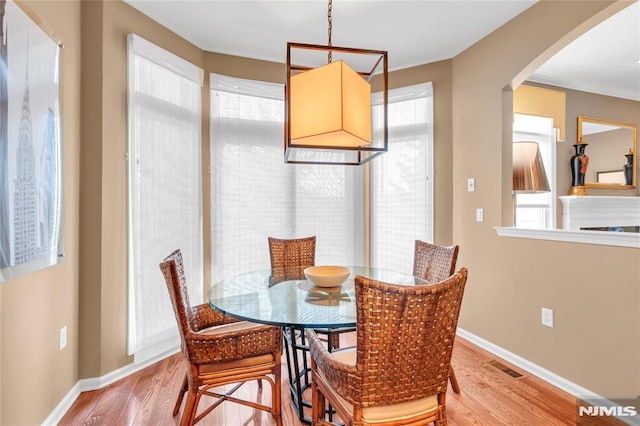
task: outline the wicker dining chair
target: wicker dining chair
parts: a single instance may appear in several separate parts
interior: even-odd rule
[[[440,246],[417,240],[415,240],[413,275],[430,282],[439,282],[451,276],[455,271],[459,246]]]
[[[304,267],[315,266],[316,236],[302,238],[288,239],[283,239],[268,237],[271,266],[274,275],[270,283],[276,283],[289,279],[305,280]],[[306,389],[311,386],[311,369],[308,359],[308,345],[306,341],[305,330],[302,328],[284,327],[285,339],[285,352],[289,375],[289,383],[293,405],[300,416],[304,416],[304,407],[309,405],[303,396]],[[340,348],[340,334],[355,331],[355,328],[315,328],[316,333],[322,335],[329,351]]]
[[[429,282],[439,282],[444,280],[453,274],[455,270],[459,248],[459,245],[451,246],[443,246],[435,245],[425,242],[419,240],[415,240],[415,245],[413,271],[413,275]],[[454,392],[460,394],[460,388],[453,367],[451,367],[449,377],[452,388]]]
[[[180,423],[183,426],[195,424],[225,400],[270,412],[277,425],[282,425],[281,412],[281,359],[282,333],[279,327],[267,326],[244,321],[238,321],[212,309],[207,303],[191,307],[188,295],[181,251],[177,249],[160,263],[160,268],[165,278],[178,324],[182,342],[182,351],[187,364],[187,373],[184,380],[173,411],[174,416],[178,414],[185,393],[189,394]],[[230,395],[246,382],[256,380],[261,389],[263,379],[270,383],[272,391],[271,407],[251,401],[236,398]],[[219,398],[216,402],[196,416],[200,400],[203,395]],[[234,384],[233,388],[225,394],[216,393],[213,388]]]
[[[309,237],[293,239],[281,239],[270,237],[268,239],[271,267],[273,269],[302,267],[315,266],[316,239],[315,235]]]
[[[272,237],[268,237],[269,250],[270,254],[271,268],[276,269],[284,270],[285,276],[298,276],[298,279],[305,279],[302,269],[304,267],[315,266],[316,236],[291,239],[280,239]],[[339,348],[339,334],[356,330],[353,328],[333,329],[315,329],[320,334],[326,334],[331,348]],[[287,275],[287,269],[291,271]]]
[[[356,348],[329,353],[313,330],[306,330],[312,358],[312,408],[314,425],[332,424],[324,420],[326,403],[330,405],[345,425],[425,425],[433,422],[437,425],[446,425],[446,396],[449,368],[456,333],[456,329],[468,271],[464,268],[440,283],[419,285],[395,285],[357,275],[355,281],[357,323]]]

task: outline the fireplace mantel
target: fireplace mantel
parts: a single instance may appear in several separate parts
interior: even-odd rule
[[[640,226],[640,197],[636,196],[560,196],[559,198],[563,205],[563,229],[574,230],[580,230],[585,228],[608,227],[619,227]]]
[[[497,234],[502,237],[533,239],[625,247],[640,249],[640,233],[628,232],[608,232],[588,230],[582,230],[582,228],[593,228],[631,226],[640,226],[640,197],[636,196],[621,197],[615,196],[559,196],[563,204],[563,229],[530,229],[510,227],[495,227]]]

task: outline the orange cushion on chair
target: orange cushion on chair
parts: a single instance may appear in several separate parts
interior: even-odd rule
[[[248,330],[259,327],[264,327],[263,324],[254,323],[246,321],[240,321],[236,322],[230,323],[214,326],[199,331],[199,334],[216,335],[215,334],[229,333],[244,330]]]
[[[411,419],[420,416],[425,416],[436,411],[438,404],[437,395],[433,395],[422,399],[384,406],[378,406],[362,409],[362,418],[368,424],[374,424],[377,422],[386,423],[394,421],[399,421]],[[355,366],[356,364],[356,348],[349,348],[349,349],[331,352],[329,356],[334,359],[342,363]],[[353,413],[353,406],[338,394],[334,392],[342,405],[348,412]]]
[[[228,361],[206,364],[200,364],[198,367],[199,374],[209,374],[222,371],[240,368],[246,368],[252,366],[266,365],[274,362],[273,355],[268,354],[253,357],[238,359],[239,360]]]

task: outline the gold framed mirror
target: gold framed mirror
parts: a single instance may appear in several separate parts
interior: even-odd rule
[[[589,158],[588,165],[585,176],[585,186],[595,188],[622,189],[631,189],[636,188],[637,164],[636,158],[637,148],[636,144],[637,136],[637,125],[589,117],[579,116],[577,130],[578,142],[588,144],[585,152]]]

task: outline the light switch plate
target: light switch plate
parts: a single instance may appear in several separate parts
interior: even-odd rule
[[[475,190],[475,178],[469,178],[468,181],[468,192],[474,192]]]
[[[67,327],[65,326],[59,330],[59,350],[61,350],[65,348],[67,344]]]
[[[543,308],[541,310],[541,321],[542,325],[552,328],[554,327],[553,309]]]
[[[477,210],[476,208],[476,221],[479,222],[483,222],[484,220],[484,213],[482,208],[478,208]]]

